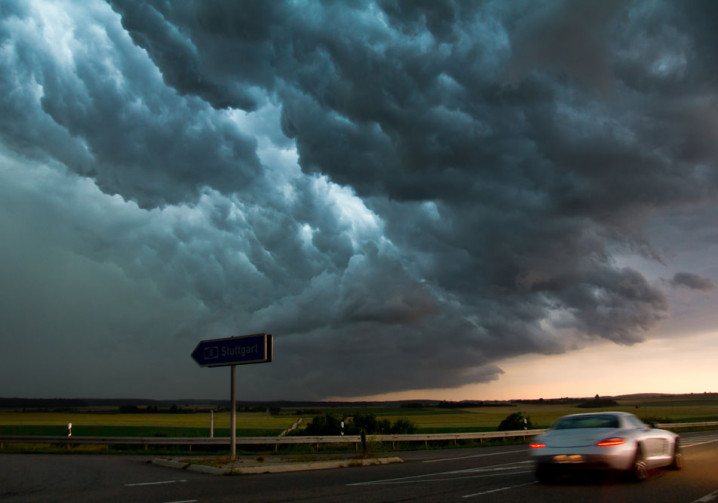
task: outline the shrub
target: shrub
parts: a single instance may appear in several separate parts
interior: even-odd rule
[[[348,434],[358,434],[362,431],[368,434],[377,432],[378,428],[376,416],[373,414],[358,414],[353,417],[353,420],[346,423],[347,431]]]
[[[531,429],[534,427],[529,416],[525,416],[523,412],[514,412],[502,420],[497,429],[497,431],[510,431],[527,429]]]
[[[362,431],[366,434],[408,434],[415,433],[418,428],[414,423],[406,419],[401,418],[392,423],[387,419],[378,420],[374,414],[358,414],[348,420],[345,419],[344,432],[347,435],[359,435]],[[304,430],[303,435],[338,435],[342,433],[341,422],[342,420],[330,413],[326,413],[314,417]]]
[[[337,435],[341,433],[341,427],[340,420],[335,415],[328,413],[322,414],[324,415],[315,416],[305,429],[305,434],[314,436],[325,435]]]
[[[416,432],[417,428],[416,424],[404,418],[400,418],[394,422],[394,423],[391,427],[391,433],[396,434],[412,434]]]

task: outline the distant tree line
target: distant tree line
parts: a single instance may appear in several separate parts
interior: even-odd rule
[[[155,413],[209,413],[211,410],[215,412],[225,412],[231,409],[226,407],[201,407],[185,406],[173,404],[168,407],[161,408],[156,405],[148,405],[143,407],[135,404],[123,404],[118,407],[119,413],[128,414]],[[237,410],[241,412],[263,413],[273,415],[281,415],[281,409],[277,407],[249,406],[247,407],[238,407]]]
[[[610,398],[602,398],[597,394],[593,399],[585,401],[577,405],[577,407],[582,408],[602,408],[618,406],[618,403],[614,400]]]
[[[436,402],[432,401],[415,401],[403,403],[399,406],[402,408],[412,409],[431,408],[453,409],[464,408],[493,407],[504,407],[508,404],[506,402],[488,401],[440,401]]]
[[[442,401],[437,404],[437,408],[445,408],[449,409],[466,408],[491,407],[505,407],[507,403],[503,402],[475,401]]]
[[[547,399],[541,398],[537,399],[515,400],[513,401],[517,404],[545,405],[572,405],[581,403],[585,399],[577,398],[562,397],[562,398]]]
[[[64,410],[87,406],[87,401],[80,399],[39,399],[17,398],[0,398],[0,408],[7,409],[32,409],[46,411],[53,409]]]

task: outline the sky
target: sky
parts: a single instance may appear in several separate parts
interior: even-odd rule
[[[200,368],[189,356],[199,341],[255,333],[274,334],[274,362],[238,367],[238,400],[398,399],[403,398],[470,400],[718,391],[718,304],[718,3],[658,1],[274,1],[4,0],[0,10],[0,397],[227,398],[229,368]]]

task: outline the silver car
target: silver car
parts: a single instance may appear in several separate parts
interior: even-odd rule
[[[649,469],[660,467],[678,469],[682,467],[682,456],[679,436],[672,432],[648,426],[632,414],[620,412],[601,412],[599,413],[577,414],[562,417],[545,433],[536,437],[530,445],[537,479],[542,482],[554,480],[559,474],[581,469],[592,470],[610,470],[624,472],[635,480],[643,480],[647,477]]]

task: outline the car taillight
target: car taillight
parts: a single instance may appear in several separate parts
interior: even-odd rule
[[[545,444],[541,443],[531,443],[530,446],[530,448],[534,449],[539,448],[545,448],[546,446]]]
[[[614,446],[621,445],[627,442],[624,439],[620,437],[612,437],[603,440],[597,443],[597,446],[603,447],[610,446]]]

